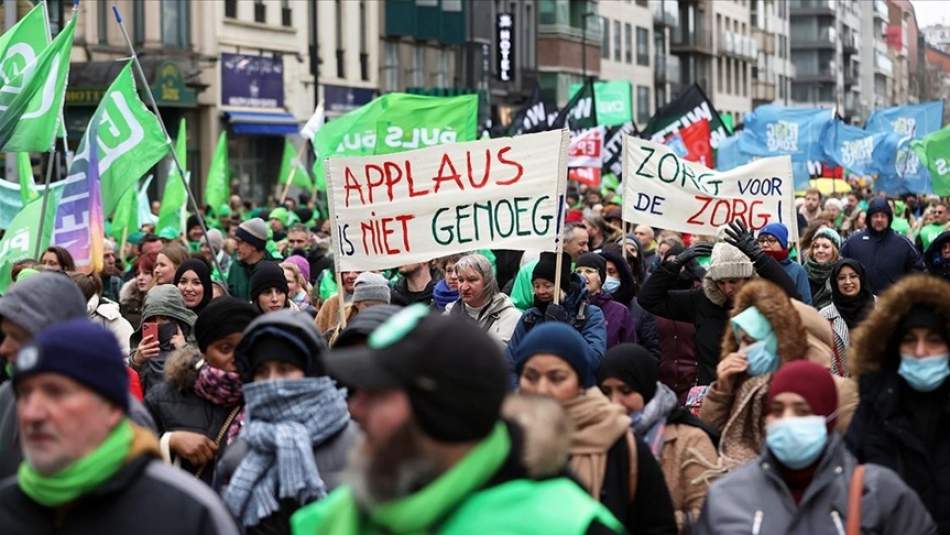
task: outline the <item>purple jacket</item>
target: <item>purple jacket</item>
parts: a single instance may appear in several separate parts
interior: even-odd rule
[[[606,319],[607,349],[622,342],[638,343],[638,339],[633,319],[627,307],[613,300],[612,296],[604,291],[589,297],[589,302],[602,310]]]

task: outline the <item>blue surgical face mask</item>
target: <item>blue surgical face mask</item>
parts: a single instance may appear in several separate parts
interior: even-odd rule
[[[820,456],[827,441],[827,433],[826,418],[819,416],[804,416],[800,417],[785,417],[766,426],[766,443],[772,454],[786,467],[795,470],[802,469],[814,463]]]
[[[606,292],[610,294],[614,294],[619,288],[621,283],[618,278],[608,276],[604,282],[602,289]]]
[[[775,371],[779,366],[779,359],[777,354],[769,349],[768,339],[758,341],[748,346],[741,351],[745,354],[748,365],[746,372],[749,376],[756,376]]]
[[[945,354],[930,357],[918,358],[912,355],[902,355],[901,362],[898,372],[913,389],[922,392],[930,392],[941,386],[950,374],[950,355]]]

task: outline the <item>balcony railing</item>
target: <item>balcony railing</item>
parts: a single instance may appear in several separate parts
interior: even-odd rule
[[[834,15],[836,8],[835,0],[789,0],[789,7],[792,15]]]
[[[825,27],[819,29],[817,34],[803,35],[792,35],[790,45],[792,49],[815,48],[835,48],[837,41],[837,33],[834,27]]]
[[[758,54],[758,44],[750,37],[732,32],[724,32],[720,35],[719,48],[719,52],[742,59],[751,60],[756,58]]]
[[[691,31],[680,28],[679,31],[674,31],[671,40],[671,51],[675,51],[688,52],[693,51],[700,52],[712,55],[715,53],[713,47],[713,35],[705,30],[695,31]]]
[[[768,55],[773,55],[776,53],[775,34],[771,32],[758,29],[753,29],[753,37],[759,50]]]
[[[774,101],[776,97],[776,86],[774,83],[757,80],[754,80],[752,88],[752,97],[754,100],[769,101]]]

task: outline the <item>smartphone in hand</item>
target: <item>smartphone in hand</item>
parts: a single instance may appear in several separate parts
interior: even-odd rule
[[[157,322],[147,322],[142,325],[143,335],[143,339],[148,336],[152,336],[152,341],[159,341],[159,330]]]

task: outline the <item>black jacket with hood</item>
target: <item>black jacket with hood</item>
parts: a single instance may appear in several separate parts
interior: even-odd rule
[[[841,249],[841,256],[859,261],[865,268],[870,289],[877,296],[903,276],[913,272],[923,271],[924,267],[920,254],[910,240],[892,230],[889,226],[893,220],[893,213],[886,199],[876,198],[869,203],[867,214],[868,227],[854,234],[846,240]],[[888,219],[888,226],[881,232],[875,231],[870,225],[871,216],[876,213],[885,213]]]
[[[704,287],[684,290],[676,289],[680,287],[680,273],[669,268],[668,264],[662,263],[645,282],[638,296],[639,303],[648,311],[658,316],[672,320],[692,323],[696,327],[694,342],[698,367],[697,385],[708,385],[716,379],[716,369],[720,355],[720,344],[731,305],[714,284],[704,281]],[[763,254],[753,265],[756,274],[780,286],[789,297],[798,298],[794,282],[775,259]]]
[[[859,378],[860,401],[846,435],[846,443],[860,462],[880,464],[894,470],[919,496],[937,524],[940,533],[950,533],[950,432],[950,379],[933,391],[925,393],[914,391],[898,373],[900,325],[914,304],[930,307],[943,324],[945,333],[950,333],[950,282],[924,275],[913,275],[903,279],[881,296],[871,314],[854,332],[849,367],[852,373]]]
[[[950,229],[940,234],[931,244],[925,254],[924,259],[928,273],[940,277],[950,282],[950,259],[946,259],[942,258],[942,249],[945,244],[950,243]]]

